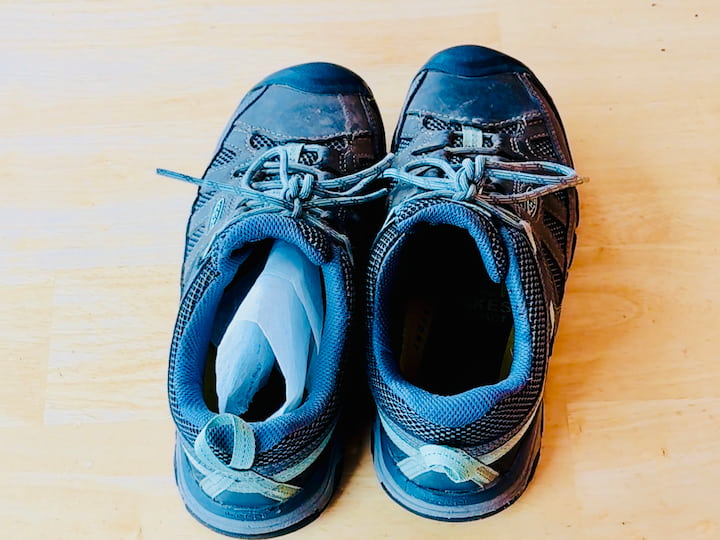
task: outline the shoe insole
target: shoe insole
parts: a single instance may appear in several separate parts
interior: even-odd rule
[[[480,386],[495,384],[508,375],[512,361],[513,331],[512,314],[504,285],[491,282],[474,241],[465,230],[448,226],[430,226],[415,233],[406,249],[396,283],[403,284],[399,300],[402,311],[399,366],[402,374],[411,383],[432,393],[443,395],[452,395]]]

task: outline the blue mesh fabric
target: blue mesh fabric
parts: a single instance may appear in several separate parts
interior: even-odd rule
[[[436,396],[411,385],[401,377],[394,359],[390,357],[385,303],[391,293],[393,272],[402,253],[403,235],[395,225],[389,225],[376,244],[369,277],[369,321],[372,326],[372,341],[369,354],[369,379],[377,404],[390,418],[412,434],[433,444],[445,444],[466,448],[494,446],[511,437],[527,418],[541,394],[545,376],[547,352],[546,326],[547,308],[536,260],[523,233],[503,227],[499,229],[484,218],[469,218],[466,208],[454,204],[437,205],[420,210],[415,222],[427,219],[466,228],[475,239],[484,261],[499,259],[494,248],[500,242],[507,257],[507,286],[516,327],[514,360],[509,377],[497,384],[478,388],[452,396]]]
[[[349,263],[343,250],[336,246],[329,248],[326,240],[321,241],[314,229],[295,220],[275,215],[259,215],[247,218],[225,229],[215,240],[215,247],[185,287],[171,347],[168,379],[170,407],[180,434],[192,445],[199,431],[214,414],[207,407],[202,396],[202,378],[215,312],[224,290],[236,274],[241,258],[232,253],[248,243],[270,238],[282,239],[299,247],[312,262],[321,266],[327,300],[323,335],[318,356],[309,366],[306,401],[296,410],[276,418],[251,424],[255,434],[259,452],[255,461],[256,466],[283,469],[302,459],[314,448],[312,443],[325,435],[335,422],[337,414],[337,397],[345,339],[345,330],[348,326],[354,298]],[[225,451],[222,434],[217,434],[215,449],[221,457]]]

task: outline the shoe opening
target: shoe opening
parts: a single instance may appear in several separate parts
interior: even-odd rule
[[[306,382],[309,365],[317,356],[322,329],[325,303],[321,269],[310,262],[299,249],[285,242],[269,240],[247,245],[231,255],[242,260],[233,279],[225,288],[214,317],[203,375],[203,397],[210,411],[234,413],[247,421],[262,421],[297,409],[307,398]]]
[[[513,314],[505,285],[493,282],[488,275],[475,241],[465,229],[445,224],[418,224],[407,238],[397,261],[389,307],[389,328],[392,348],[401,374],[409,383],[434,394],[450,396],[481,386],[496,384],[508,376],[512,363],[514,337]]]

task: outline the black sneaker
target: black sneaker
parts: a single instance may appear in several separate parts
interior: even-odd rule
[[[375,223],[371,212],[373,203],[382,211],[386,190],[377,184],[386,152],[382,122],[371,92],[357,75],[338,65],[318,63],[291,67],[265,78],[244,97],[222,136],[214,157],[202,179],[162,170],[161,174],[200,185],[190,216],[182,276],[182,297],[170,353],[168,384],[170,407],[176,425],[175,474],[180,493],[190,513],[206,526],[228,535],[246,537],[273,536],[294,530],[316,517],[328,503],[336,487],[342,451],[337,430],[342,375],[345,370],[355,297],[353,260],[361,261],[382,219]],[[216,354],[236,312],[263,269],[272,246],[281,243],[320,273],[324,319],[320,341],[307,352],[304,393],[300,387],[301,402],[285,413],[286,379],[278,364],[258,375],[260,367],[250,374],[261,388],[239,400],[251,404],[240,413],[219,410],[215,367]],[[271,308],[267,315],[291,329],[293,318],[285,312]],[[237,351],[239,358],[258,344],[254,340]]]
[[[575,244],[578,215],[577,178],[560,118],[547,92],[527,67],[504,54],[479,46],[461,46],[442,51],[428,61],[413,81],[392,142],[393,166],[385,174],[394,181],[386,222],[375,242],[368,271],[369,377],[378,412],[374,430],[373,454],[376,473],[389,495],[412,512],[437,520],[460,521],[484,517],[507,507],[523,493],[538,461],[542,428],[542,398],[547,366],[559,320],[564,287]]]

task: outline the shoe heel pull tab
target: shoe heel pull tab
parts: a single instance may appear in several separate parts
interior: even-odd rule
[[[213,451],[210,439],[214,437],[214,432],[224,427],[229,427],[232,433],[232,452],[229,467],[238,470],[247,470],[251,468],[255,459],[256,445],[254,433],[250,425],[234,414],[223,413],[215,416],[202,428],[195,441],[194,448],[196,456],[207,463],[211,463],[221,468],[227,466],[216,455]]]
[[[214,499],[226,491],[238,493],[252,493],[261,495],[278,502],[286,501],[299,492],[300,487],[278,481],[272,477],[264,476],[251,469],[255,458],[256,446],[254,432],[250,425],[237,416],[229,413],[223,413],[215,416],[205,425],[196,438],[193,448],[184,451],[190,462],[204,477],[199,483],[200,488],[210,497]],[[218,436],[216,430],[229,427],[233,438],[231,459],[228,465],[213,452],[213,440]]]

